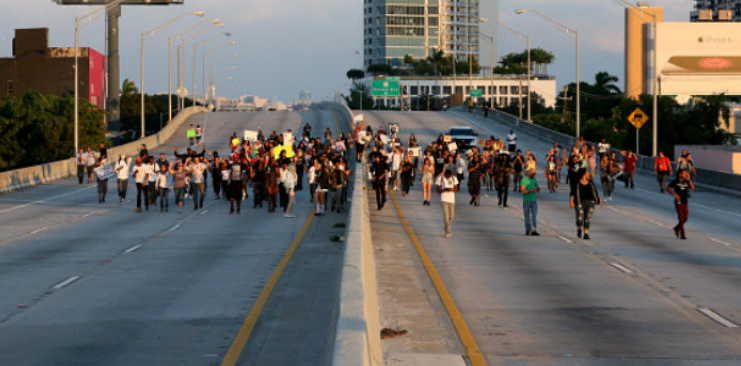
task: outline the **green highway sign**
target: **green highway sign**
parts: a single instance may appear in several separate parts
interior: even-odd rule
[[[483,95],[483,91],[479,89],[471,89],[470,92],[470,97],[482,97]]]
[[[372,96],[389,97],[396,97],[400,96],[400,85],[398,81],[380,80],[373,80],[372,83]]]

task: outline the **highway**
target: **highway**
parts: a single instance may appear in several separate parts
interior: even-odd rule
[[[574,213],[568,207],[566,184],[554,195],[544,189],[539,195],[538,228],[542,237],[524,236],[521,195],[510,192],[508,209],[497,207],[496,192],[482,192],[482,206],[470,206],[466,180],[461,185],[451,239],[444,239],[442,209],[434,189],[432,206],[423,206],[419,179],[408,196],[394,195],[399,211],[391,203],[378,212],[375,208],[375,196],[369,191],[378,276],[382,327],[405,329],[409,334],[382,341],[387,364],[403,364],[404,360],[425,360],[430,364],[463,365],[460,355],[468,356],[460,338],[467,338],[455,328],[413,246],[412,239],[398,219],[403,215],[445,284],[487,365],[732,365],[741,364],[741,334],[736,326],[741,323],[741,248],[739,197],[700,190],[691,194],[687,241],[679,241],[671,229],[677,222],[671,197],[658,193],[658,185],[652,176],[638,175],[635,191],[618,184],[612,201],[597,209],[592,223],[591,242],[577,238]],[[376,127],[399,121],[404,144],[412,131],[423,146],[453,126],[471,126],[483,139],[493,135],[502,140],[510,129],[504,124],[463,113],[415,112],[411,113],[362,111],[369,125]],[[519,135],[518,148],[533,150],[542,168],[549,143],[515,131]],[[546,186],[541,168],[537,176],[542,187]]]
[[[170,195],[170,213],[161,213],[157,207],[139,215],[134,212],[136,189],[131,178],[126,204],[118,204],[115,179],[109,182],[107,203],[98,205],[95,185],[78,185],[76,177],[0,196],[0,325],[0,365],[221,365],[228,351],[239,356],[234,365],[316,365],[329,363],[336,319],[335,309],[343,249],[342,244],[330,241],[331,235],[342,235],[346,214],[332,214],[315,218],[306,188],[297,194],[294,219],[285,219],[281,213],[268,214],[266,209],[252,209],[252,191],[244,203],[241,215],[228,215],[228,204],[214,198],[209,184],[203,210],[193,210],[193,200],[186,200],[183,214],[178,214]],[[204,125],[204,144],[225,156],[228,152],[228,139],[234,131],[241,135],[243,129],[262,129],[266,135],[275,130],[280,133],[289,128],[296,132],[304,122],[311,122],[315,134],[348,126],[329,111],[216,113],[198,115],[190,119],[172,139],[153,152],[165,152],[171,161],[174,145],[182,152],[187,146],[185,131],[188,123]],[[237,336],[275,270],[294,241],[299,245],[248,338]]]

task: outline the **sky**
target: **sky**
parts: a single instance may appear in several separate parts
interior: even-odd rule
[[[229,41],[236,41],[238,45],[224,47],[209,58],[209,63],[228,58],[215,67],[215,73],[236,65],[237,70],[225,71],[223,78],[231,75],[232,79],[217,82],[217,95],[233,97],[250,94],[285,101],[296,99],[301,90],[311,90],[315,100],[331,99],[335,90],[347,91],[350,85],[345,75],[346,70],[362,66],[362,56],[354,52],[362,49],[363,0],[185,0],[185,5],[169,6],[125,6],[120,22],[121,79],[128,78],[140,85],[140,34],[185,12],[206,11],[204,19],[218,19],[226,25],[221,31],[232,33],[231,38],[219,37],[202,48],[211,49]],[[492,18],[498,12],[500,21],[531,36],[532,46],[551,50],[557,58],[548,71],[557,78],[559,87],[574,81],[574,40],[534,14],[515,15],[514,8],[532,8],[581,32],[581,79],[590,83],[598,71],[606,71],[619,77],[618,86],[623,86],[623,9],[615,0],[498,0],[480,0],[480,16]],[[0,57],[11,57],[14,29],[44,27],[50,28],[50,47],[74,46],[74,19],[99,8],[88,6],[60,6],[49,0],[3,0],[3,10],[0,14]],[[185,30],[203,19],[193,16],[187,16],[147,39],[145,51],[146,93],[167,92],[167,46],[168,36]],[[665,7],[665,21],[687,21],[694,0],[652,0],[650,5]],[[102,17],[81,29],[81,46],[90,46],[102,52],[105,48],[105,24]],[[500,29],[496,48],[499,55],[524,50],[524,41]],[[186,48],[186,88],[192,89],[192,42]],[[481,49],[483,64],[489,64],[490,50],[488,42],[483,39]],[[201,57],[199,52],[197,89],[201,91]],[[492,34],[492,22],[481,25],[481,32]],[[238,53],[238,59],[229,56]]]

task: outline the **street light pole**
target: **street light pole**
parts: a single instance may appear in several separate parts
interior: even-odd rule
[[[490,109],[493,110],[494,108],[494,98],[493,94],[494,88],[494,49],[495,45],[493,36],[490,36],[482,32],[480,32],[481,35],[490,40],[491,44],[491,54],[490,89]]]
[[[202,11],[197,11],[193,12],[186,12],[146,32],[142,32],[141,37],[141,49],[140,84],[140,123],[141,133],[140,138],[146,137],[145,122],[145,67],[144,63],[145,59],[145,43],[147,34],[153,35],[161,29],[168,26],[187,15],[203,16],[206,13]]]
[[[228,45],[234,46],[238,43],[234,41],[229,42],[229,41],[203,53],[203,72],[202,76],[203,82],[203,88],[204,104],[207,104],[206,98],[207,92],[206,73],[207,57],[212,54],[224,47]],[[232,33],[218,33],[207,39],[198,44],[198,48],[213,40],[220,35],[224,35],[230,37]]]
[[[580,122],[581,118],[580,87],[580,40],[578,31],[559,22],[535,10],[529,9],[524,9],[520,8],[515,10],[515,14],[521,14],[527,12],[531,12],[550,22],[562,30],[568,35],[573,32],[576,43],[576,76],[575,74],[576,82],[576,138],[580,138]],[[531,93],[529,89],[527,93]]]
[[[528,90],[527,107],[527,120],[532,123],[531,114],[531,81],[532,77],[531,66],[531,49],[530,36],[518,31],[513,28],[506,25],[498,21],[497,20],[497,24],[503,28],[513,33],[519,37],[526,39],[527,51],[527,86]]]

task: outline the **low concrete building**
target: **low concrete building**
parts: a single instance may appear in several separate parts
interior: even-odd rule
[[[0,58],[0,98],[10,95],[20,95],[32,90],[42,93],[65,97],[74,95],[74,67],[75,49],[70,47],[48,47],[49,32],[48,28],[35,28],[33,29],[16,29],[11,58]],[[101,109],[105,109],[107,59],[104,55],[90,48],[78,48],[79,79],[79,94],[80,98],[86,99]]]
[[[493,97],[495,107],[504,107],[517,102],[528,95],[528,89],[527,78],[507,77],[498,76],[494,78],[475,76],[471,79],[461,75],[456,81],[451,77],[415,77],[401,76],[400,82],[405,104],[411,106],[412,109],[427,109],[423,106],[418,108],[417,103],[424,103],[425,99],[449,100],[452,94],[460,93],[465,101],[470,92],[471,88],[481,90],[481,97],[475,97],[476,104],[480,106],[489,105]],[[558,94],[555,77],[533,77],[530,82],[531,91],[543,98],[545,106],[554,108]],[[400,98],[374,97],[375,101],[390,107],[400,107]],[[373,78],[367,78],[361,81],[370,91]]]

